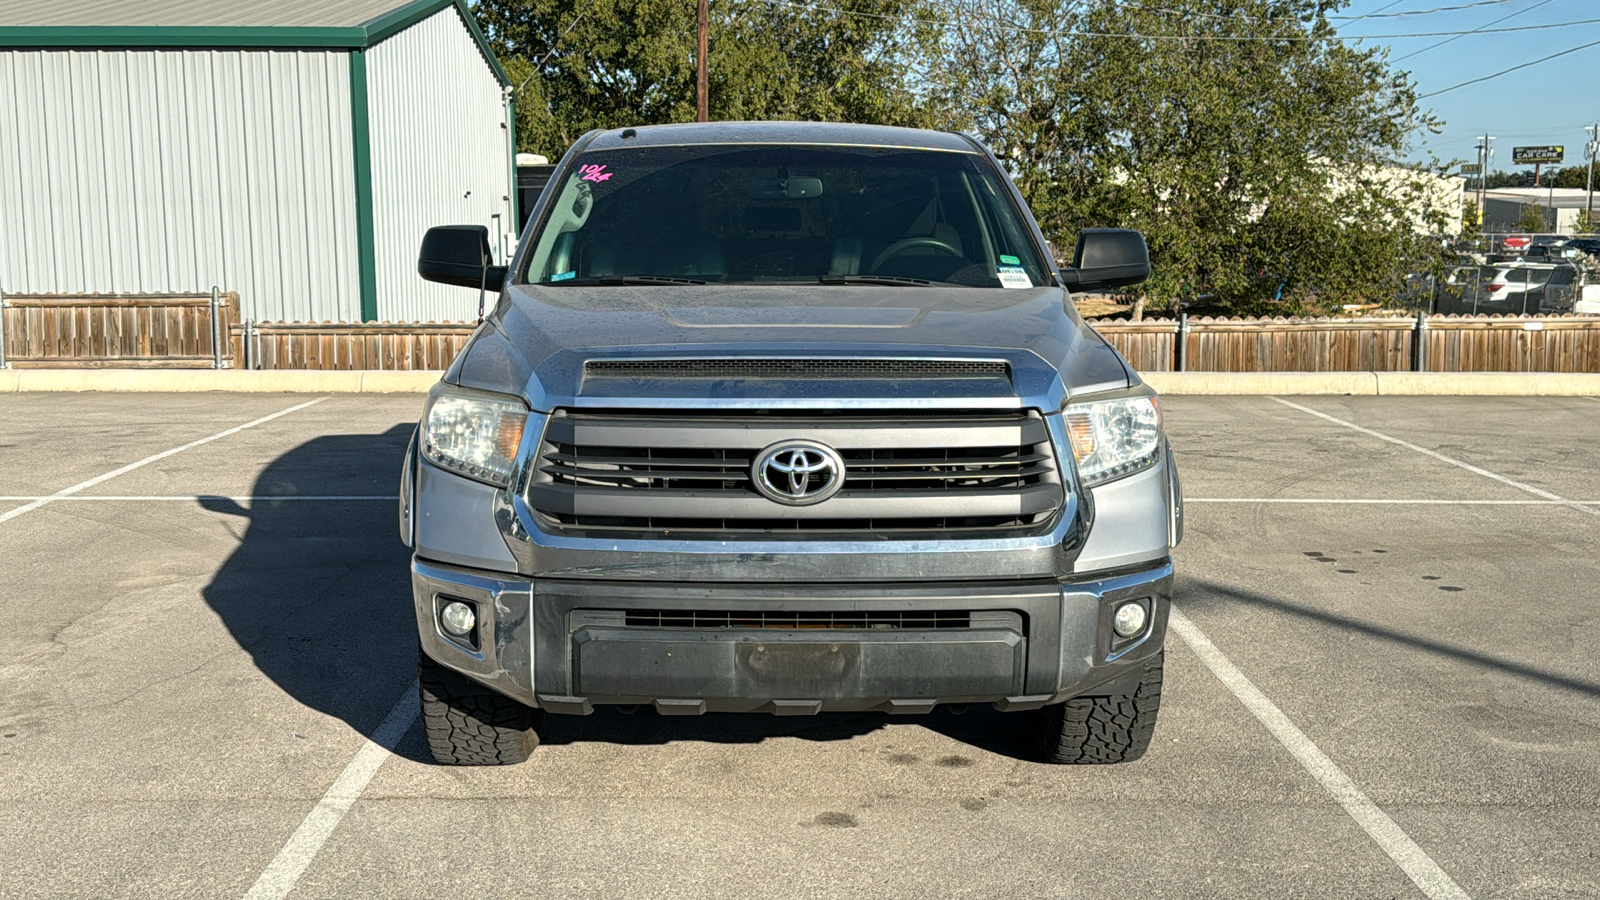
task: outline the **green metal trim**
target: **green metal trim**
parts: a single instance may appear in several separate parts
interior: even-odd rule
[[[510,86],[509,76],[500,64],[465,0],[414,0],[354,27],[229,26],[0,26],[0,47],[242,47],[364,49],[446,8],[454,6],[502,86]]]
[[[66,47],[85,46],[108,47],[290,47],[313,48],[358,48],[368,45],[367,31],[361,27],[133,26],[0,26],[0,47]]]
[[[455,0],[455,5],[469,31],[476,41],[482,54],[502,86],[507,87],[511,86],[511,82],[507,73],[502,67],[492,49],[491,45],[479,26],[475,16],[467,6],[466,0]]]
[[[450,6],[456,8],[463,22],[478,45],[480,51],[502,86],[510,86],[509,77],[499,62],[490,44],[465,0],[414,0],[410,3],[363,23],[367,36],[366,46],[370,46]]]
[[[365,30],[369,46],[382,40],[454,4],[454,0],[413,0],[405,4],[362,23],[361,27]]]
[[[508,165],[510,206],[512,231],[520,238],[521,206],[520,189],[516,161],[516,109],[515,98],[512,92],[506,90],[505,105],[507,120]]]
[[[378,317],[376,283],[375,235],[367,75],[364,50],[353,50],[348,54],[349,68],[353,160],[354,168],[358,264],[362,321],[376,321]]]

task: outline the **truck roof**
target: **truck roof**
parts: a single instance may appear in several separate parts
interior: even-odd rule
[[[605,150],[644,146],[675,146],[701,144],[762,144],[885,147],[971,153],[982,152],[973,140],[961,134],[889,126],[812,122],[714,122],[659,125],[612,129],[592,133],[587,150]]]

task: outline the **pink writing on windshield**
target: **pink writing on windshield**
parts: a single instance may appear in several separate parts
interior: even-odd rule
[[[591,164],[580,167],[580,176],[582,180],[597,182],[602,182],[607,180],[611,177],[613,173],[604,171],[607,167],[604,165]]]

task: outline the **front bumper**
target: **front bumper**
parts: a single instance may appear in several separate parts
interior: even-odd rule
[[[651,704],[666,715],[738,710],[802,715],[831,709],[923,713],[939,704],[988,702],[1006,710],[1036,707],[1086,694],[1132,693],[1143,661],[1160,650],[1164,639],[1173,572],[1169,559],[1127,571],[1072,580],[870,583],[688,583],[525,578],[412,560],[415,611],[423,651],[438,662],[523,703],[558,713],[588,714],[596,704]],[[757,613],[808,615],[868,612],[881,616],[961,613],[961,628],[664,627],[642,623],[652,616],[670,623],[689,613],[710,616]],[[451,600],[470,601],[477,611],[478,629],[466,640],[449,637],[438,626],[437,609]],[[1110,631],[1111,612],[1127,600],[1146,600],[1150,615],[1145,632],[1125,641]]]

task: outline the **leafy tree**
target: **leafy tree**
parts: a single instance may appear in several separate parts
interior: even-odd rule
[[[1523,204],[1521,214],[1516,226],[1519,231],[1537,233],[1546,232],[1550,226],[1550,221],[1545,209],[1540,204]]]
[[[589,129],[688,121],[695,119],[695,0],[481,0],[474,9],[514,83],[518,85],[518,149],[558,155]],[[768,3],[761,0],[711,0],[708,82],[710,114],[713,120],[802,119],[918,125],[927,121],[923,110],[904,83],[901,48],[912,32],[914,0],[829,0],[828,7],[844,11],[838,15],[801,0]]]
[[[1482,233],[1482,213],[1479,204],[1473,199],[1467,199],[1463,202],[1462,219],[1462,227],[1459,237],[1462,241],[1476,243]]]
[[[1512,172],[1498,171],[1493,172],[1486,176],[1484,180],[1485,187],[1490,190],[1499,188],[1518,187],[1532,187],[1534,179],[1533,171],[1513,171]]]
[[[946,0],[947,27],[924,56],[923,71],[947,125],[972,129],[1008,164],[1046,232],[1065,242],[1080,225],[1118,225],[1142,229],[1150,242],[1154,270],[1148,289],[1155,305],[1199,297],[1236,312],[1290,311],[1362,298],[1387,299],[1403,286],[1406,272],[1435,263],[1441,242],[1417,240],[1418,233],[1442,233],[1445,216],[1460,200],[1431,191],[1422,172],[1393,167],[1412,131],[1436,124],[1416,104],[1414,84],[1387,66],[1383,52],[1338,42],[1329,18],[1346,0],[1185,0],[1135,4],[1104,0]]]

